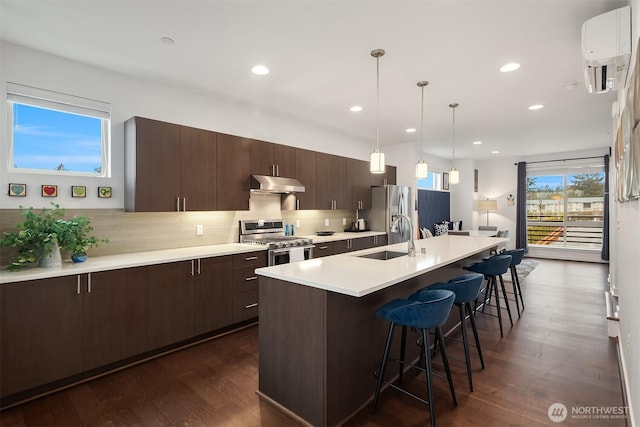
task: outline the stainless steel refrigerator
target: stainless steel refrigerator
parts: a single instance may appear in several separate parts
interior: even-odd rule
[[[410,225],[405,219],[401,219],[398,224],[396,233],[391,231],[391,224],[399,214],[403,214],[409,217],[413,221],[413,215],[412,192],[410,187],[391,185],[385,185],[387,186],[371,187],[371,198],[372,202],[371,209],[368,216],[369,228],[374,231],[382,231],[387,232],[389,244],[399,243],[408,241],[410,237]]]

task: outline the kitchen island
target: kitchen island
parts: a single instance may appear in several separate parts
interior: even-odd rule
[[[388,327],[386,322],[376,317],[375,312],[382,305],[395,298],[406,297],[416,290],[438,281],[445,281],[464,272],[463,266],[488,253],[489,249],[508,240],[503,238],[456,236],[441,236],[416,241],[416,257],[401,256],[387,260],[364,258],[360,256],[382,251],[407,252],[407,243],[397,244],[300,262],[258,269],[256,273],[259,277],[259,316],[260,320],[259,343],[259,395],[289,413],[300,421],[316,426],[331,426],[343,423],[371,400],[375,387],[374,372],[378,367]],[[408,360],[417,357],[417,346],[409,345],[407,350]]]

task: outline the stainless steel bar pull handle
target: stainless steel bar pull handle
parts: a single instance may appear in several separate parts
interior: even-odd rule
[[[323,250],[328,249],[328,246],[319,246],[318,248],[319,250]]]
[[[180,198],[178,197],[176,197],[176,211],[180,212]]]
[[[183,197],[183,211],[186,212],[186,197]]]
[[[245,259],[246,261],[255,260],[259,257],[255,256],[251,256],[249,257],[245,257]]]
[[[193,277],[194,275],[194,260],[191,260],[191,272],[190,272]]]
[[[77,295],[80,295],[81,291],[81,276],[79,275],[77,275]]]
[[[300,202],[298,198],[296,201],[296,210],[300,210]]]
[[[279,176],[279,165],[275,165],[276,169],[276,176]]]
[[[201,259],[198,259],[197,262],[197,274],[200,275],[201,273]]]
[[[252,276],[251,277],[247,277],[246,276],[245,281],[250,281],[257,280],[257,276]]]
[[[258,306],[258,303],[254,303],[252,304],[247,305],[246,304],[245,309],[248,309]]]
[[[88,284],[87,289],[88,293],[91,293],[92,288],[91,277],[91,273],[88,273]]]

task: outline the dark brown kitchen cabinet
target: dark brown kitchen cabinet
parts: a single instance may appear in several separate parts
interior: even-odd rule
[[[195,272],[195,335],[204,334],[228,326],[232,324],[232,255],[199,259],[193,261],[196,263]]]
[[[346,208],[353,209],[371,209],[371,186],[373,181],[369,162],[359,160],[355,159],[347,158],[346,162],[347,172],[347,187],[349,191],[349,199],[350,205]]]
[[[371,248],[379,246],[383,246],[387,245],[387,235],[376,235],[372,236],[362,237],[350,239],[350,243],[348,243],[349,249],[350,251],[354,251]]]
[[[316,189],[317,209],[325,210],[328,209],[350,209],[351,207],[348,202],[347,179],[347,170],[345,157],[322,153],[317,153]]]
[[[224,134],[218,134],[217,141],[217,210],[249,210],[249,195],[251,167],[250,163],[251,153],[251,139]]]
[[[125,269],[91,273],[82,276],[86,283],[82,288],[83,297],[84,365],[84,370],[88,370],[121,360],[145,352],[147,348],[147,299],[148,271],[147,267],[137,267]]]
[[[258,297],[259,293],[258,284],[258,277],[255,273],[255,269],[267,266],[267,251],[255,251],[250,253],[234,254],[232,262],[233,268],[232,281],[233,285],[232,310],[233,323],[236,323],[258,317]]]
[[[385,173],[381,174],[371,174],[371,185],[373,186],[392,185],[396,185],[397,180],[396,179],[396,166],[385,165]]]
[[[333,241],[320,243],[315,243],[314,253],[313,254],[314,258],[335,255],[347,252],[347,240],[341,240],[337,241]]]
[[[171,263],[149,266],[148,303],[148,349],[152,350],[188,339],[194,336],[194,287],[195,261],[182,261]]]
[[[83,305],[81,276],[75,275],[0,285],[0,390],[3,397],[79,373],[83,370]]]
[[[287,177],[295,177],[295,148],[293,147],[256,140],[251,140],[251,174]]]
[[[305,187],[305,192],[282,196],[286,199],[292,199],[296,204],[292,206],[283,204],[283,209],[313,210],[317,208],[316,191],[317,186],[316,182],[317,164],[317,152],[303,149],[295,149],[295,172],[294,177],[298,179]]]
[[[160,212],[198,210],[216,210],[216,133],[204,130],[139,117],[135,117],[125,122],[125,211],[148,212]]]

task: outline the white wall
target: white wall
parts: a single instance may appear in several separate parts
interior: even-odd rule
[[[374,146],[368,141],[359,141],[346,137],[314,124],[304,123],[298,120],[272,115],[198,93],[190,93],[161,84],[98,68],[2,41],[0,45],[0,78],[2,94],[5,99],[7,81],[98,100],[111,103],[112,117],[112,175],[110,179],[87,177],[66,177],[17,173],[8,174],[5,167],[0,168],[0,208],[16,208],[20,205],[37,207],[48,206],[49,199],[40,198],[40,184],[57,184],[60,196],[52,200],[68,208],[122,208],[124,204],[124,149],[124,121],[135,115],[241,136],[248,137],[366,160]],[[0,161],[8,161],[7,117],[6,101],[0,104]],[[6,193],[7,185],[11,182],[28,184],[28,194],[26,198],[8,197]],[[86,199],[71,199],[70,194],[70,185],[86,185],[90,197]],[[99,185],[113,186],[113,199],[98,199],[92,191]]]
[[[640,200],[636,200],[623,203],[614,202],[611,210],[617,214],[617,218],[612,218],[611,229],[611,260],[610,264],[612,284],[617,290],[619,297],[619,328],[620,332],[618,340],[632,418],[632,425],[640,425],[640,311],[637,306],[640,302],[640,284],[638,280],[640,276],[640,212]],[[638,53],[638,39],[640,35],[640,0],[631,0],[632,18],[632,31],[633,53],[631,64],[635,64],[635,58]],[[626,90],[619,92],[619,102],[622,107],[626,96]],[[615,195],[615,186],[610,189]],[[614,119],[614,130],[618,122]],[[616,172],[613,166],[610,171]],[[640,74],[640,69],[634,71]]]

